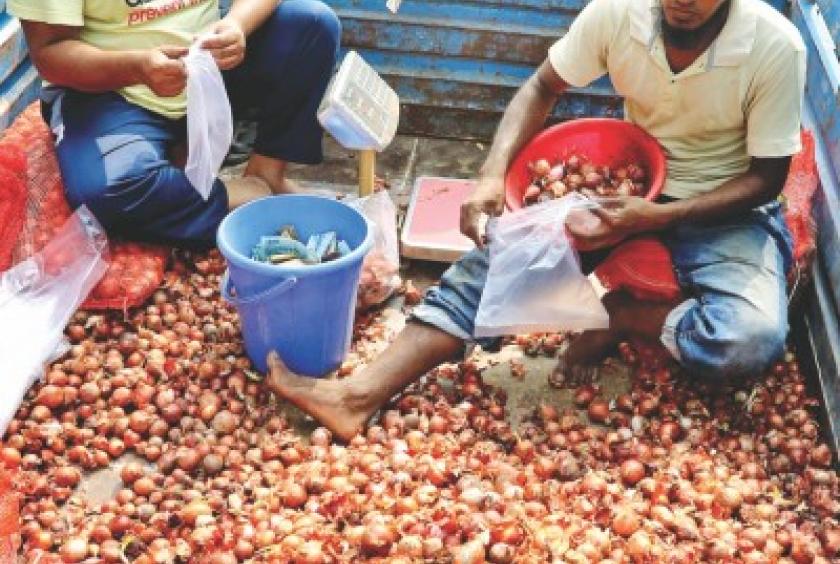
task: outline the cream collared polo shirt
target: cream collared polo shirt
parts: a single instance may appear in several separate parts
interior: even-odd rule
[[[661,31],[661,5],[659,0],[593,0],[581,13],[565,36],[550,48],[549,61],[560,77],[573,86],[582,87],[608,73],[618,93],[625,98],[625,118],[643,128],[660,141],[668,155],[668,175],[664,194],[677,198],[684,198],[710,191],[747,170],[751,157],[780,157],[795,154],[800,150],[800,124],[806,65],[804,44],[795,26],[761,0],[733,0],[725,27],[708,50],[683,72],[674,75],[667,61]]]

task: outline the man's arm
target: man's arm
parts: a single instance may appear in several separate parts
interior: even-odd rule
[[[710,192],[686,199],[664,204],[653,203],[637,197],[608,198],[599,200],[603,207],[594,211],[602,220],[601,226],[591,231],[581,231],[573,225],[568,225],[579,250],[586,251],[609,247],[634,234],[667,229],[683,223],[700,223],[720,220],[737,216],[773,200],[781,193],[788,173],[791,157],[774,158],[753,158],[747,172],[732,179]]]
[[[568,88],[568,84],[558,75],[547,59],[519,90],[514,97],[505,112],[496,133],[487,158],[479,173],[478,187],[473,195],[461,208],[461,231],[476,242],[477,246],[482,246],[481,235],[479,231],[479,219],[482,214],[500,215],[504,208],[504,179],[508,166],[520,149],[537,133],[542,129],[549,114],[561,94]]]
[[[538,69],[518,91],[503,115],[486,160],[480,171],[480,177],[503,178],[510,163],[521,148],[543,128],[549,113],[556,103],[559,97],[569,86],[556,72],[548,61],[544,61]]]
[[[739,215],[773,200],[778,197],[782,190],[788,174],[791,157],[752,158],[747,172],[725,183],[715,190],[695,197],[662,205],[661,213],[664,217],[664,227],[668,228],[684,222],[701,223]]]
[[[22,21],[23,27],[31,57],[42,77],[53,84],[87,92],[106,92],[137,84],[146,84],[159,96],[174,96],[183,91],[187,80],[183,62],[178,59],[186,53],[186,49],[175,47],[167,47],[151,50],[106,51],[79,40],[80,28],[29,21]]]
[[[479,232],[479,220],[482,214],[499,215],[504,211],[504,179],[508,166],[518,152],[545,124],[546,119],[560,95],[571,86],[582,87],[592,82],[607,72],[607,58],[610,42],[623,16],[623,4],[610,0],[591,0],[569,28],[568,32],[549,49],[548,56],[537,71],[517,93],[506,110],[496,134],[487,159],[479,174],[478,186],[474,195],[461,207],[461,231],[476,242],[477,246],[482,246],[482,236]]]
[[[249,36],[261,26],[281,3],[281,0],[235,0],[225,18],[237,22],[246,36]]]
[[[202,42],[202,47],[211,52],[221,70],[229,70],[239,65],[245,59],[247,38],[265,22],[280,4],[281,0],[235,0],[228,14],[211,28],[212,36]]]

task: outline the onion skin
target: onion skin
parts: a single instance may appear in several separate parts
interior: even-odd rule
[[[382,556],[387,555],[395,539],[394,531],[391,528],[384,525],[374,523],[365,528],[361,541],[361,547],[363,552],[370,556]]]
[[[68,354],[47,367],[45,380],[26,395],[0,446],[0,479],[0,510],[10,489],[17,496],[23,560],[111,561],[150,564],[161,562],[347,562],[374,559],[397,563],[422,561],[502,562],[563,560],[569,562],[825,562],[840,558],[840,481],[816,416],[818,409],[792,352],[766,372],[723,390],[701,379],[683,379],[670,359],[643,344],[620,343],[617,354],[632,373],[620,395],[589,382],[559,381],[558,387],[578,385],[527,411],[487,374],[481,356],[439,366],[388,402],[379,418],[347,442],[323,426],[302,434],[260,380],[246,354],[235,308],[220,299],[218,288],[226,265],[218,253],[175,251],[163,284],[146,304],[126,312],[75,312],[67,329],[74,336]],[[638,190],[630,163],[611,170],[584,159],[549,160],[551,179],[533,179],[541,199],[554,183],[604,196],[584,183],[599,174],[614,189]],[[371,362],[389,336],[381,311],[358,314],[351,351],[338,377],[347,377]],[[510,337],[505,344],[527,356],[554,357],[571,335],[540,333]],[[81,478],[106,467],[123,480],[110,498],[100,503],[89,498]],[[523,378],[529,368],[515,357],[510,375]]]
[[[643,464],[637,460],[631,459],[623,462],[620,469],[621,476],[624,483],[630,486],[637,484],[645,475],[645,469]]]

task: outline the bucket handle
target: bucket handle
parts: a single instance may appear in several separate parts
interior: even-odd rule
[[[220,288],[223,299],[235,305],[247,305],[276,297],[288,291],[297,283],[298,279],[294,277],[285,278],[277,284],[264,291],[253,296],[242,298],[232,295],[233,286],[229,276],[229,270],[226,270],[221,279]]]

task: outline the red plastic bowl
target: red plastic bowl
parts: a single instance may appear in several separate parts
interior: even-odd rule
[[[552,163],[576,154],[595,164],[616,168],[633,162],[643,166],[648,175],[649,189],[645,198],[652,201],[657,198],[663,189],[666,176],[666,161],[665,154],[658,141],[638,126],[622,120],[602,118],[585,118],[558,124],[546,129],[533,138],[520,152],[509,167],[505,180],[507,209],[520,210],[525,190],[532,180],[528,164],[545,157]]]

